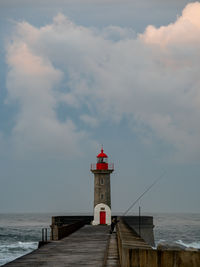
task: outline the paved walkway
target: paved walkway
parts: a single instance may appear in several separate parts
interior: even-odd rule
[[[107,260],[105,266],[106,267],[118,267],[120,266],[119,261],[119,256],[118,252],[117,239],[115,231],[110,237],[107,255]]]
[[[109,237],[109,233],[110,227],[106,226],[93,226],[87,225],[85,226],[69,236],[59,241],[52,242],[29,254],[19,258],[12,262],[3,266],[13,267],[25,267],[23,266],[32,267],[40,266],[57,267],[65,267],[63,266],[72,267],[88,266],[95,267],[102,267],[104,261],[104,257],[107,247]]]

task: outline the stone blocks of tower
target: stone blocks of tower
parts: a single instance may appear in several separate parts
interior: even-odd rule
[[[94,174],[94,208],[97,204],[102,203],[103,203],[107,205],[111,208],[111,197],[110,178],[110,174],[111,174],[113,170],[92,170],[92,171]]]

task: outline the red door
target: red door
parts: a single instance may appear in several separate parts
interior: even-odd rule
[[[100,211],[100,224],[106,224],[106,212],[104,211]]]

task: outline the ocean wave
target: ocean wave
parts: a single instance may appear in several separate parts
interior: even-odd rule
[[[0,266],[15,259],[28,253],[38,248],[38,242],[24,242],[18,241],[18,242],[7,244],[0,245]]]
[[[179,240],[174,243],[176,243],[184,246],[188,248],[193,248],[200,249],[200,241],[198,242],[196,242],[186,243],[181,240]]]
[[[177,240],[173,242],[168,241],[163,239],[160,239],[160,240],[156,242],[156,246],[154,248],[156,249],[159,243],[164,243],[170,245],[168,246],[176,244],[186,247],[184,248],[191,248],[200,249],[200,241],[197,241],[188,243],[181,240]]]
[[[25,249],[25,250],[29,249],[33,249],[37,248],[38,242],[25,242],[17,241],[19,242],[8,244],[6,244],[0,245],[0,249],[4,248],[9,249],[16,249],[14,248],[21,249]]]

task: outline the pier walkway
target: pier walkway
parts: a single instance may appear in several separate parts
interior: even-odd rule
[[[109,264],[116,258],[115,243],[116,239],[114,234],[109,241],[110,236],[109,232],[110,228],[109,226],[101,226],[103,225],[96,226],[86,225],[80,229],[69,236],[58,241],[54,241],[36,250],[31,253],[17,259],[3,266],[13,267],[22,267],[26,266],[33,267],[37,266],[60,267],[64,266],[73,267],[87,266],[96,267],[102,267],[105,261],[106,263],[105,255],[107,255],[107,248],[110,248],[109,252],[110,258],[107,266],[114,266]]]
[[[117,239],[116,233],[112,233],[114,234],[110,235],[110,239],[109,240],[107,254],[105,263],[105,267],[120,267],[119,258],[118,250]]]

